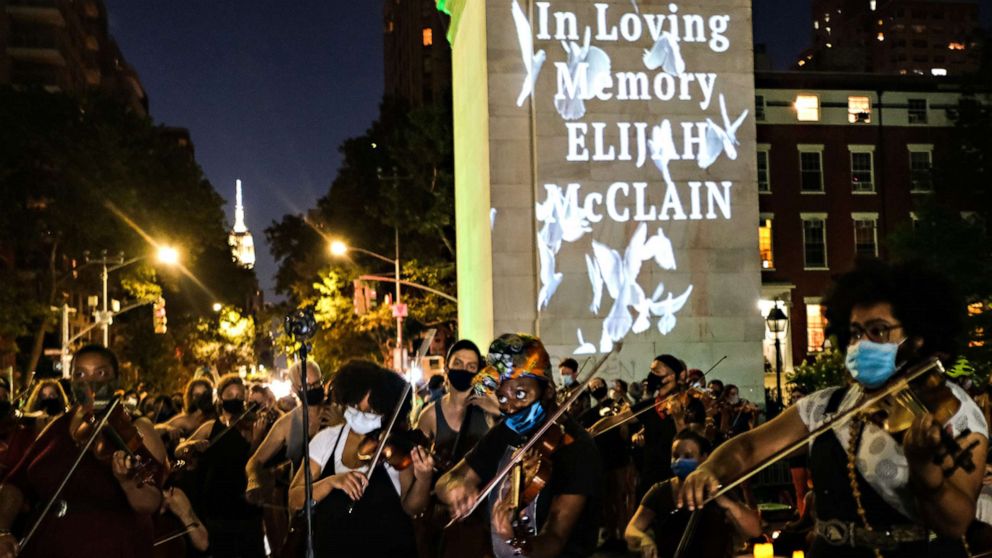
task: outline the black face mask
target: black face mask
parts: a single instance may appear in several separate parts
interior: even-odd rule
[[[598,401],[604,400],[608,394],[608,389],[604,386],[602,386],[597,388],[590,391],[591,395]]]
[[[649,395],[660,389],[662,384],[662,380],[661,376],[651,373],[649,373],[646,380],[646,391]]]
[[[317,386],[306,390],[305,395],[308,405],[319,405],[323,403],[325,398],[325,394],[324,390],[322,386]]]
[[[213,398],[211,393],[208,391],[201,394],[193,399],[191,412],[198,410],[205,412],[209,412],[212,408],[213,404]]]
[[[61,399],[57,398],[48,398],[39,400],[38,404],[40,409],[50,416],[56,416],[61,414],[64,412],[65,408]]]
[[[453,389],[460,392],[470,390],[472,381],[476,374],[477,373],[466,370],[456,369],[449,369],[447,373],[447,377]]]
[[[119,386],[119,381],[113,380],[101,382],[73,381],[71,384],[71,390],[76,402],[82,405],[93,405],[98,408],[105,406],[113,397]]]
[[[230,414],[236,415],[242,413],[245,409],[245,399],[229,399],[222,401],[222,407],[224,411]]]

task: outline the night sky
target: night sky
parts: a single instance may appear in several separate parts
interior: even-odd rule
[[[135,67],[149,95],[151,116],[159,123],[189,128],[196,148],[196,157],[215,188],[229,201],[228,218],[233,221],[234,180],[243,179],[248,226],[255,236],[258,276],[269,300],[273,300],[272,279],[276,269],[264,240],[263,229],[286,213],[302,213],[327,191],[341,160],[337,148],[344,139],[363,133],[376,116],[382,89],[382,0],[296,0],[286,3],[256,1],[222,2],[195,0],[106,0],[111,30],[129,63]],[[806,45],[809,37],[809,0],[754,0],[756,42],[765,43],[775,68],[785,68]]]

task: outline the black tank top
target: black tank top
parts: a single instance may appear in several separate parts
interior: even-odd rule
[[[317,558],[329,557],[340,558],[368,558],[372,556],[395,558],[416,558],[416,550],[412,522],[403,509],[400,498],[384,466],[380,464],[372,473],[367,487],[362,497],[348,513],[352,501],[342,490],[334,490],[314,508],[313,530],[315,554]],[[329,459],[320,476],[321,480],[335,474],[337,445],[343,442],[344,425],[342,426]]]
[[[457,432],[452,429],[445,418],[440,400],[435,406],[436,430],[435,451],[444,456],[451,456],[451,463],[454,464],[461,460],[468,451],[473,448],[488,431],[489,427],[483,412],[479,409],[472,405],[467,406],[461,427]]]
[[[216,441],[201,457],[198,469],[202,476],[199,483],[201,507],[196,510],[206,517],[215,517],[227,519],[241,519],[258,517],[262,514],[260,508],[247,503],[244,497],[247,484],[245,466],[251,454],[251,444],[240,432],[238,428],[233,428]],[[213,440],[226,427],[219,419],[214,422],[209,438]]]

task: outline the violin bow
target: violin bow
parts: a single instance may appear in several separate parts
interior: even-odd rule
[[[853,406],[849,409],[836,415],[831,419],[795,442],[773,454],[751,470],[726,485],[721,485],[718,490],[707,497],[697,508],[701,508],[737,487],[778,461],[832,430],[848,423],[864,410],[872,407],[886,398],[896,393],[909,388],[911,382],[936,368],[943,375],[944,368],[938,357],[932,356],[917,365],[910,367],[904,376],[878,393]]]
[[[257,402],[253,401],[249,405],[240,415],[209,441],[207,446],[202,450],[205,451],[213,446],[230,431],[234,428],[245,418],[251,413],[259,409],[261,405]]]
[[[181,529],[163,537],[155,541],[152,546],[157,547],[171,541],[184,536],[200,526],[199,522],[193,522],[192,524],[186,525]]]
[[[591,380],[597,377],[598,372],[611,356],[622,348],[623,340],[615,343],[612,349],[601,358],[592,369],[591,374],[571,395],[542,425],[537,431],[530,435],[526,443],[515,451],[507,462],[485,486],[476,498],[470,510],[462,516],[453,517],[445,527],[446,529],[461,519],[470,516],[511,471],[516,464],[522,460],[524,456],[556,422],[568,409],[587,389]]]
[[[61,481],[56,490],[49,498],[42,510],[39,516],[32,525],[30,529],[24,537],[19,541],[18,546],[21,552],[30,541],[37,530],[46,517],[52,506],[59,497],[70,479],[77,469],[84,457],[88,452],[98,436],[106,425],[115,408],[120,404],[121,400],[120,396],[115,396],[110,402],[106,408],[103,416],[98,423],[92,434],[80,450],[75,460],[70,468]]]
[[[660,405],[664,404],[678,396],[682,395],[685,391],[679,390],[662,400],[644,408],[632,413],[631,416],[625,418],[607,427],[601,431],[593,434],[594,438],[600,436],[632,420],[638,416],[650,410],[655,409]],[[700,378],[705,378],[714,369],[728,357],[725,355],[709,368]]]
[[[407,397],[411,392],[412,388],[412,382],[407,381],[402,394],[396,404],[391,415],[390,420],[384,432],[380,434],[380,441],[372,458],[369,464],[367,477],[370,479],[381,460],[383,452],[385,448],[385,442],[389,437],[395,425],[404,403]],[[416,354],[417,362],[421,360],[430,346],[437,329],[430,329]],[[348,513],[351,514],[358,500],[351,502],[348,508]]]

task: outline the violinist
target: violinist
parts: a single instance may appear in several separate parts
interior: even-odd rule
[[[573,389],[579,387],[578,378],[578,372],[579,366],[577,361],[573,358],[564,358],[559,365],[559,373],[562,379],[563,386],[557,396],[559,404],[569,398]],[[573,417],[579,417],[591,407],[590,397],[584,396],[578,399],[573,405],[569,412]]]
[[[9,386],[5,379],[0,378],[0,482],[5,478],[8,472],[18,463],[40,432],[43,426],[42,422],[33,417],[26,417],[19,411],[11,400]]]
[[[628,520],[633,512],[636,475],[633,465],[627,424],[595,436],[595,442],[602,457],[604,473],[603,478],[603,506],[601,524],[605,532],[605,539],[601,549],[605,551],[615,550],[622,551],[624,547],[622,542],[624,530]],[[629,410],[629,406],[625,399],[615,399],[608,389],[606,383],[602,378],[596,377],[589,381],[589,392],[597,402],[591,409],[578,418],[578,423],[587,430],[604,417],[617,415]]]
[[[184,391],[182,412],[173,417],[163,424],[156,425],[156,429],[166,434],[172,444],[176,444],[182,439],[188,437],[206,422],[216,417],[216,410],[214,402],[214,386],[212,381],[205,377],[198,377],[190,380],[186,385]]]
[[[341,558],[379,556],[402,558],[417,556],[410,516],[423,513],[428,504],[434,464],[430,454],[417,445],[409,454],[413,466],[398,470],[381,460],[372,472],[366,471],[370,460],[363,450],[374,452],[374,448],[362,447],[368,442],[378,440],[375,433],[386,426],[398,403],[402,405],[394,432],[405,430],[410,406],[409,397],[401,398],[407,384],[400,375],[368,361],[350,361],[333,375],[331,392],[336,403],[345,407],[344,420],[320,431],[310,443],[311,471],[314,481],[312,489],[315,503],[313,521],[315,556]],[[298,511],[305,506],[304,474],[302,467],[293,480],[289,495],[290,509]]]
[[[219,413],[217,419],[207,421],[176,449],[177,458],[195,464],[191,480],[184,487],[193,499],[194,508],[209,532],[211,555],[216,558],[229,557],[251,558],[265,556],[262,528],[262,510],[244,500],[247,481],[245,467],[249,458],[261,440],[264,425],[249,418],[246,407],[246,390],[244,382],[235,372],[221,377],[217,386],[219,397]]]
[[[472,385],[483,363],[481,351],[472,341],[464,339],[456,342],[449,348],[445,363],[447,392],[439,401],[428,404],[420,414],[417,427],[434,441],[434,453],[439,469],[436,478],[460,460],[489,430],[494,423],[493,417],[500,412],[494,399],[473,392]],[[475,513],[469,520],[453,525],[446,530],[441,530],[450,519],[446,510],[432,508],[425,525],[418,524],[418,543],[422,556],[463,556],[475,554],[475,549],[487,547],[489,543],[487,523],[482,512]]]
[[[649,372],[644,383],[644,398],[630,409],[635,413],[649,406],[655,406],[655,410],[642,413],[635,419],[644,428],[639,437],[643,439],[640,463],[637,466],[640,477],[637,492],[638,500],[654,484],[670,477],[671,447],[674,438],[679,429],[677,422],[681,417],[681,409],[679,404],[662,406],[658,404],[669,399],[679,388],[678,376],[685,372],[686,367],[682,361],[670,354],[661,354],[652,361]]]
[[[42,520],[38,529],[25,548],[19,550],[16,536],[9,531],[17,515],[24,506],[36,510],[51,498],[77,458],[92,429],[94,415],[107,406],[120,385],[118,359],[111,350],[98,345],[88,345],[76,352],[72,360],[71,386],[76,402],[68,411],[56,418],[28,450],[25,456],[0,487],[0,558],[11,558],[15,556],[55,558],[124,557],[142,558],[150,555],[152,547],[152,515],[158,510],[162,500],[162,492],[152,483],[144,483],[130,474],[139,464],[122,450],[114,451],[107,462],[94,450],[85,454],[52,509]],[[133,421],[140,443],[151,457],[161,463],[165,461],[165,449],[150,423],[143,418]]]
[[[491,509],[492,555],[501,558],[516,555],[518,550],[506,542],[519,534],[513,523],[527,516],[527,527],[535,530],[524,545],[524,555],[534,558],[560,556],[568,558],[590,556],[596,548],[598,504],[601,470],[600,457],[591,436],[566,414],[559,420],[567,437],[550,455],[541,455],[541,460],[550,460],[551,477],[533,502],[520,502],[524,510],[511,509],[509,498],[494,490],[488,502],[481,503]],[[437,482],[436,491],[440,500],[448,504],[457,516],[464,517],[475,504],[483,485],[489,482],[513,453],[557,408],[555,387],[548,355],[540,339],[522,334],[505,334],[492,342],[487,357],[487,368],[492,368],[499,380],[496,393],[503,419],[450,471]],[[528,472],[523,480],[528,485],[534,480]],[[531,470],[532,455],[523,469]]]
[[[60,383],[53,379],[45,379],[37,382],[26,402],[26,409],[34,416],[39,417],[42,427],[55,418],[64,413],[69,404],[68,399]]]
[[[901,396],[930,401],[927,412],[911,413],[912,423],[906,431],[891,433],[871,419],[874,408],[814,440],[809,449],[814,494],[816,538],[807,556],[871,557],[886,556],[932,556],[928,533],[959,540],[973,519],[986,461],[988,430],[983,415],[967,394],[954,383],[927,384]],[[815,392],[764,424],[725,443],[684,482],[678,498],[679,507],[696,508],[722,482],[731,482],[797,441],[835,415],[852,408],[902,376],[907,366],[933,354],[953,360],[962,332],[962,306],[947,280],[914,263],[891,265],[877,262],[860,262],[853,271],[839,277],[825,301],[830,331],[846,354],[845,364],[855,384]],[[937,422],[933,412],[950,418]]]
[[[308,419],[309,434],[303,434],[302,406],[297,407],[277,420],[246,464],[247,486],[245,497],[248,501],[257,505],[267,504],[274,507],[267,508],[265,512],[266,535],[273,554],[278,554],[289,529],[288,516],[280,508],[286,509],[289,483],[293,479],[287,478],[289,472],[297,470],[302,460],[304,446],[324,425],[321,417],[326,415],[325,392],[319,366],[314,361],[308,361],[306,392],[309,415]],[[288,370],[293,394],[300,394],[300,365],[296,363]]]
[[[752,429],[755,425],[759,410],[754,404],[740,397],[738,385],[729,384],[724,389],[721,397],[716,406],[716,413],[714,420],[718,428],[722,440],[728,439]]]
[[[689,513],[684,510],[675,514],[675,498],[681,481],[709,456],[710,444],[706,438],[691,430],[684,430],[676,436],[672,449],[674,477],[653,486],[645,496],[626,528],[625,537],[630,551],[640,553],[641,558],[667,558],[673,556],[689,524]],[[706,508],[693,530],[701,535],[692,537],[684,555],[703,558],[722,558],[733,555],[733,550],[740,542],[761,535],[761,521],[757,511],[742,503],[740,497],[723,496],[716,501],[717,505]]]

